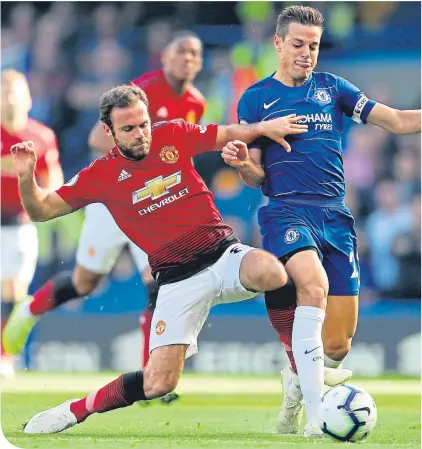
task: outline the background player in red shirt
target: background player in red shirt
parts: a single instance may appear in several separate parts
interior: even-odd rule
[[[2,331],[12,310],[14,303],[22,300],[27,296],[29,284],[32,280],[36,265],[38,250],[37,230],[23,209],[19,198],[17,176],[10,153],[11,146],[23,140],[32,140],[36,145],[38,161],[36,175],[42,187],[58,188],[63,182],[63,176],[59,161],[59,156],[56,137],[51,129],[28,116],[32,103],[30,92],[25,76],[21,73],[14,70],[4,70],[1,75],[1,193],[2,197],[1,216],[1,284],[2,298],[1,323]],[[2,345],[1,374],[5,376],[13,375],[13,358],[8,356]]]
[[[98,285],[103,277],[111,271],[124,245],[128,244],[133,257],[148,291],[147,307],[140,319],[143,336],[142,343],[143,367],[149,360],[149,338],[152,315],[156,302],[158,287],[151,274],[146,254],[129,240],[118,227],[109,212],[103,204],[91,204],[85,210],[86,216],[77,251],[74,273],[62,272],[54,278],[30,300],[13,314],[5,333],[5,340],[13,353],[18,353],[22,351],[30,331],[35,322],[35,318],[53,309],[69,300],[89,295]],[[152,122],[181,118],[191,123],[198,123],[204,115],[206,100],[191,82],[202,68],[202,43],[196,35],[188,32],[179,32],[169,44],[162,55],[163,69],[145,74],[130,83],[139,86],[146,92],[149,102],[149,111]],[[102,123],[98,122],[90,134],[89,143],[92,148],[102,153],[110,151],[114,145],[113,139],[105,134]],[[165,403],[176,398],[176,393],[165,398]],[[124,181],[124,173],[120,182]]]
[[[33,221],[44,221],[70,213],[93,202],[101,202],[106,205],[118,225],[132,241],[147,252],[153,275],[160,285],[153,321],[154,332],[150,338],[151,358],[145,370],[125,374],[99,390],[80,400],[72,400],[34,416],[25,427],[25,433],[56,433],[83,421],[90,415],[128,406],[135,402],[162,396],[174,390],[182,372],[185,358],[197,353],[197,338],[212,306],[219,303],[239,301],[254,297],[258,292],[276,290],[287,283],[287,276],[281,263],[269,253],[241,244],[234,235],[232,229],[224,223],[213,201],[212,195],[192,165],[192,157],[200,153],[224,146],[235,138],[250,142],[262,135],[285,144],[284,137],[288,134],[299,134],[307,131],[307,126],[294,123],[304,117],[288,117],[253,125],[207,126],[192,125],[182,120],[157,123],[151,132],[147,98],[142,90],[133,86],[120,86],[106,92],[101,99],[100,112],[107,134],[113,136],[116,146],[108,155],[94,162],[55,192],[47,192],[37,186],[34,176],[36,157],[32,142],[25,142],[14,145],[11,150],[19,177],[19,186],[22,203]],[[130,175],[123,182],[118,181],[123,170]]]

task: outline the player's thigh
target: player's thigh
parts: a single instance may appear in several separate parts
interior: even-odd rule
[[[108,274],[115,264],[118,257],[127,241],[127,237],[123,233],[116,224],[113,218],[103,204],[91,204],[85,210],[85,219],[77,251],[76,258],[78,264],[88,270],[100,274]]]
[[[35,271],[38,253],[38,239],[36,227],[32,222],[27,224],[16,226],[3,226],[1,230],[1,270],[2,298],[9,300],[20,300],[26,297],[29,285],[32,280]]]
[[[210,311],[221,291],[221,282],[213,271],[208,268],[186,279],[173,283],[160,286],[158,294],[156,307],[152,317],[150,337],[150,350],[151,354],[156,348],[171,345],[187,345],[186,357],[190,357],[198,351],[197,339]]]
[[[327,302],[326,315],[322,333],[323,337],[325,351],[329,353],[341,350],[349,351],[351,342],[356,330],[358,318],[358,296],[337,296],[329,295]]]
[[[136,266],[140,274],[143,276],[143,273],[149,268],[148,257],[146,253],[144,251],[131,241],[129,241],[129,249],[131,253]]]
[[[220,280],[222,288],[218,302],[235,302],[249,299],[256,296],[257,292],[263,292],[267,290],[274,290],[285,285],[287,281],[287,275],[283,265],[279,262],[275,256],[265,251],[258,249],[239,243],[232,245],[227,249],[216,263],[210,267],[216,274]]]
[[[288,276],[292,279],[298,289],[313,283],[318,282],[324,286],[326,282],[326,277],[320,261],[322,257],[321,253],[319,249],[320,243],[317,230],[304,215],[303,217],[298,216],[299,212],[290,208],[285,216],[275,218],[268,223],[261,227],[263,248],[274,255],[284,263]]]
[[[324,253],[324,258],[323,265],[328,277],[329,285],[329,296],[359,296],[360,279],[359,281],[360,272],[356,236],[353,226],[353,219],[350,215],[350,220],[342,220],[342,215],[338,215],[338,223],[334,221],[331,225],[327,225],[327,238],[326,245],[327,249]]]

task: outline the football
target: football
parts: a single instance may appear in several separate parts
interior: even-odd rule
[[[338,441],[348,442],[357,442],[363,440],[372,432],[375,427],[377,419],[377,409],[373,398],[365,391],[361,388],[353,385],[344,384],[335,387],[326,392],[322,399],[318,412],[319,422],[322,431],[327,435]]]

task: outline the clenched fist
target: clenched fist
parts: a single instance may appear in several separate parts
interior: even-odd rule
[[[14,168],[18,176],[27,175],[32,175],[35,169],[37,158],[34,147],[34,143],[31,141],[25,141],[16,144],[12,146],[10,150],[12,155]]]

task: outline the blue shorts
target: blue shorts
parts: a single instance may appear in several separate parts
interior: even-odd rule
[[[290,200],[270,199],[268,205],[261,207],[258,212],[258,219],[261,230],[263,248],[280,258],[306,247],[316,248],[329,280],[329,294],[343,296],[358,295],[360,284],[356,234],[354,228],[354,220],[349,209],[344,204],[343,199],[337,198],[318,201],[313,202],[305,199],[298,200],[294,199]]]

